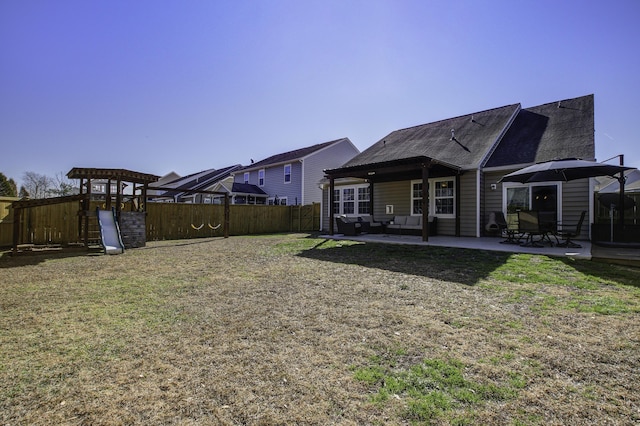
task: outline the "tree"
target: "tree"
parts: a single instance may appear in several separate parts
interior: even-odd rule
[[[17,197],[17,189],[15,181],[12,179],[8,179],[4,174],[0,173],[0,196]]]
[[[56,196],[63,196],[72,195],[78,193],[78,190],[76,186],[74,186],[74,181],[67,178],[67,176],[62,172],[58,172],[52,180],[53,186],[50,192]]]
[[[19,195],[17,195],[21,198],[30,198],[30,195],[24,186],[21,186],[20,188]]]
[[[37,199],[42,198],[46,198],[50,194],[54,184],[53,179],[45,175],[34,172],[29,171],[24,173],[23,178],[23,186],[31,198]]]

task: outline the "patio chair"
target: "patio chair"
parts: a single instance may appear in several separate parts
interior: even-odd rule
[[[587,212],[586,211],[582,211],[579,221],[574,225],[566,225],[562,224],[559,229],[558,234],[562,239],[566,239],[561,243],[557,244],[558,247],[577,248],[581,248],[582,246],[572,241],[572,239],[578,237],[580,234],[584,219]]]
[[[493,212],[494,216],[495,222],[499,228],[501,234],[506,234],[506,240],[499,242],[502,244],[519,244],[520,240],[517,236],[518,232],[518,228],[516,220],[511,220],[511,223],[508,222],[504,215],[501,211]],[[514,219],[518,216],[514,215],[509,215],[510,219]]]
[[[552,247],[554,243],[551,239],[551,235],[556,239],[555,244],[558,245],[559,243],[557,232],[557,216],[555,211],[539,211],[539,226],[542,233],[542,237],[541,241],[547,240]]]
[[[341,216],[337,216],[336,221],[338,232],[346,236],[354,236],[360,234],[362,230],[362,224],[358,222],[354,222],[350,221],[345,217]]]
[[[518,222],[519,232],[526,235],[526,241],[520,245],[522,246],[537,247],[544,247],[540,242],[542,239],[535,241],[534,236],[542,236],[543,232],[540,228],[538,213],[537,211],[518,211]]]

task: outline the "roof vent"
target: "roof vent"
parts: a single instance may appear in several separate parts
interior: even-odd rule
[[[451,139],[449,140],[456,140],[455,135],[455,129],[451,129]]]

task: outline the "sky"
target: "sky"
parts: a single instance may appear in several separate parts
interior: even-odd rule
[[[1,0],[0,5],[0,172],[20,183],[27,170],[53,176],[77,167],[122,168],[161,176],[172,171],[182,176],[202,170],[258,161],[275,154],[345,137],[362,151],[395,130],[517,103],[525,108],[594,93],[596,157],[599,162],[624,153],[626,165],[640,167],[640,138],[633,129],[640,116],[640,0],[523,1],[353,0],[175,0]]]

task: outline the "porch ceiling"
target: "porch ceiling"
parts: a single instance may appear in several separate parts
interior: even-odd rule
[[[422,169],[427,168],[429,173],[429,177],[443,177],[461,174],[462,170],[460,167],[442,162],[428,157],[414,157],[404,159],[380,162],[328,170],[325,171],[326,176],[330,178],[345,178],[349,177],[366,179],[372,182],[387,182],[405,180],[422,179]]]

